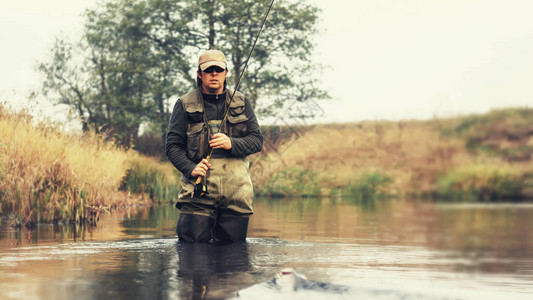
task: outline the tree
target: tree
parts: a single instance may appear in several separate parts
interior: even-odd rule
[[[219,0],[118,0],[105,2],[97,8],[86,12],[85,32],[80,42],[71,47],[65,47],[66,42],[60,40],[52,51],[60,54],[47,63],[41,63],[39,69],[47,76],[43,88],[47,92],[55,92],[59,103],[69,104],[77,110],[85,128],[94,127],[111,132],[122,145],[128,146],[136,139],[141,124],[146,124],[154,130],[159,132],[163,141],[166,131],[171,107],[170,102],[195,86],[196,60],[200,53],[208,49],[220,49],[226,54],[230,69],[228,84],[233,87],[244,68],[246,59],[271,0],[237,1]],[[309,61],[314,45],[311,38],[317,33],[316,26],[319,10],[303,0],[276,0],[239,89],[250,98],[258,114],[267,115],[279,112],[288,103],[329,97],[326,92],[316,87],[318,78],[312,76],[317,65]],[[73,51],[82,56],[81,64],[75,65],[71,58]]]
[[[89,70],[82,64],[78,64],[73,61],[76,54],[75,49],[72,44],[68,42],[63,38],[56,38],[54,46],[51,51],[51,57],[49,61],[44,61],[37,64],[36,68],[45,75],[43,82],[43,90],[44,94],[56,98],[58,104],[65,104],[70,106],[77,114],[82,124],[83,131],[89,130],[90,125],[99,123],[96,119],[97,117],[95,104],[92,98],[90,79],[88,77]]]

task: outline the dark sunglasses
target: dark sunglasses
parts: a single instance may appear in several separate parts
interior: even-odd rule
[[[213,71],[216,71],[217,73],[221,73],[225,71],[226,70],[217,66],[211,66],[202,71],[205,73],[213,73]]]

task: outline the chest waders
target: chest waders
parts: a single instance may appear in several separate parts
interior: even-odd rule
[[[219,242],[244,241],[246,239],[249,217],[252,213],[253,188],[249,173],[249,162],[247,158],[233,158],[229,157],[217,158],[211,157],[214,149],[210,149],[209,154],[205,157],[208,161],[212,159],[210,167],[205,178],[200,177],[194,181],[184,175],[181,180],[181,189],[177,206],[180,210],[177,225],[177,233],[181,242],[208,242],[212,240]],[[246,132],[239,129],[245,127],[248,121],[244,113],[244,105],[239,105],[240,94],[238,91],[241,81],[274,2],[272,0],[263,20],[257,35],[231,97],[219,128],[231,136],[245,136]],[[201,140],[209,137],[209,123],[206,116],[200,91],[190,97],[196,96],[202,104],[183,105],[187,113],[192,111],[194,106],[203,111],[203,125],[197,125],[192,131],[191,124],[187,124],[187,149],[190,157],[197,155],[204,157]],[[190,151],[193,145],[189,145],[189,136],[193,142],[193,132],[199,136],[196,151]],[[226,119],[232,124],[227,126]],[[229,111],[233,112],[228,116]]]
[[[180,214],[177,225],[177,231],[180,241],[187,242],[208,242],[212,239],[219,242],[246,240],[249,217],[253,212],[253,187],[249,172],[249,162],[247,158],[240,158],[220,156],[214,154],[211,159],[211,166],[208,170],[206,176],[202,178],[202,185],[206,187],[206,192],[200,195],[194,193],[198,186],[196,179],[183,175],[180,182],[180,191],[176,207],[180,209]],[[220,120],[211,120],[203,123],[205,129],[198,131],[206,137],[199,137],[195,128],[192,134],[188,134],[189,155],[195,158],[204,146],[202,141],[207,141],[220,129]],[[221,130],[228,135],[238,137],[246,134],[245,125],[248,120],[244,114],[244,109],[238,105],[241,99],[234,104],[236,112],[232,112],[234,118],[228,119],[228,124]],[[184,106],[187,113],[187,104],[197,103],[198,99],[184,97]],[[202,110],[202,114],[206,114],[203,106],[189,105],[196,108]],[[241,101],[244,107],[244,96]],[[236,123],[231,122],[235,120],[240,120]],[[187,125],[193,127],[198,125]]]

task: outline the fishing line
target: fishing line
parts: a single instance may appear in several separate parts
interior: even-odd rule
[[[243,69],[238,79],[234,90],[232,94],[223,118],[220,124],[219,128],[223,128],[223,126],[226,121],[229,110],[234,97],[240,86],[241,81],[244,74],[246,70],[251,57],[255,49],[258,40],[262,32],[267,19],[273,6],[274,0],[272,0],[266,13],[264,17],[261,25],[247,58]],[[196,179],[196,184],[194,192],[191,196],[193,197],[202,196],[207,193],[206,186],[202,184],[202,180],[203,176],[199,176],[197,180]],[[206,158],[207,161],[209,161],[214,149],[210,147],[209,155]]]
[[[257,41],[258,41],[259,37],[262,32],[268,16],[269,15],[274,2],[274,0],[272,0],[269,7],[267,12],[263,20],[258,33],[247,58],[245,65],[238,79],[237,83],[230,100],[228,104],[228,107],[225,112],[224,116],[222,120],[219,128],[222,128],[223,125],[226,120],[229,110],[231,104],[237,91],[238,90],[243,76],[247,68],[248,64],[249,61],[255,49]],[[211,150],[209,154],[209,158],[212,154],[213,148],[211,148]]]

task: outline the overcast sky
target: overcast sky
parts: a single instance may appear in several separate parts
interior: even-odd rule
[[[502,107],[531,107],[533,100],[533,0],[376,0],[370,1],[310,0],[323,10],[319,26],[323,29],[317,41],[315,60],[331,67],[321,73],[323,87],[334,97],[329,103],[319,103],[325,112],[322,122],[335,122],[382,119],[398,120],[412,118],[425,119],[483,112]],[[39,78],[33,67],[35,61],[46,57],[55,36],[63,32],[70,36],[80,30],[83,19],[79,16],[87,7],[94,7],[97,0],[0,0],[0,100],[16,106],[29,105],[28,94],[39,89]],[[38,96],[39,103],[34,109],[41,109],[58,119],[64,118],[64,111],[54,108]]]

